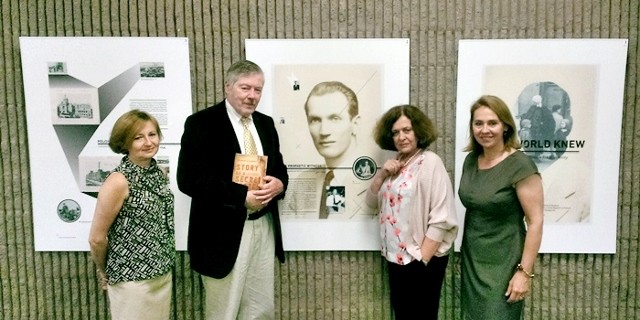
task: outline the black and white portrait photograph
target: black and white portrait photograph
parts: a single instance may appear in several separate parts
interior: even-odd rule
[[[273,40],[249,39],[245,41],[247,58],[261,66],[265,75],[265,84],[258,110],[273,116],[280,140],[281,150],[289,175],[287,195],[279,204],[285,250],[379,250],[377,212],[365,204],[366,193],[370,183],[370,178],[389,154],[376,145],[372,137],[373,127],[380,116],[394,105],[409,103],[409,39],[396,38],[391,39],[323,39]],[[335,196],[344,196],[344,209],[338,208],[340,213],[330,214],[331,206],[327,207],[327,190],[344,189]],[[337,236],[327,239],[324,235],[329,233]]]

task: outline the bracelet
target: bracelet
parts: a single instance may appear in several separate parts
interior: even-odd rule
[[[516,268],[519,271],[523,272],[527,277],[531,279],[534,278],[535,274],[524,269],[524,267],[519,263]]]

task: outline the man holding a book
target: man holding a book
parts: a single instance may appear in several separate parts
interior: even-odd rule
[[[264,75],[260,67],[251,61],[244,60],[233,64],[227,71],[225,85],[226,99],[215,105],[195,113],[186,119],[178,164],[177,180],[180,190],[191,197],[188,243],[188,249],[192,269],[200,274],[205,291],[205,310],[207,319],[274,319],[274,255],[284,262],[281,229],[277,201],[283,198],[288,182],[288,175],[280,149],[279,138],[272,118],[256,110],[261,97],[264,80]]]

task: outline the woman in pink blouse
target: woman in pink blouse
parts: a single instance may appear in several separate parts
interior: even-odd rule
[[[381,252],[388,264],[391,303],[396,319],[411,319],[417,315],[423,319],[437,319],[440,293],[450,252],[458,231],[452,184],[450,178],[440,157],[426,148],[437,138],[437,131],[428,117],[417,107],[409,105],[400,105],[392,108],[386,112],[378,122],[374,130],[374,140],[383,149],[397,152],[394,157],[386,161],[373,180],[367,196],[367,205],[377,208],[380,224]]]

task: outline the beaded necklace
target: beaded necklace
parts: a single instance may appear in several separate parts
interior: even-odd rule
[[[406,161],[403,164],[401,168],[402,168],[409,164],[413,159],[416,155],[422,151],[422,149],[417,149],[415,153]]]
[[[415,157],[417,155],[420,153],[421,153],[422,149],[418,149],[408,160],[404,162],[398,171],[395,175],[390,177],[389,179],[389,183],[391,184],[395,181],[397,177],[399,177],[404,167],[406,167]]]

